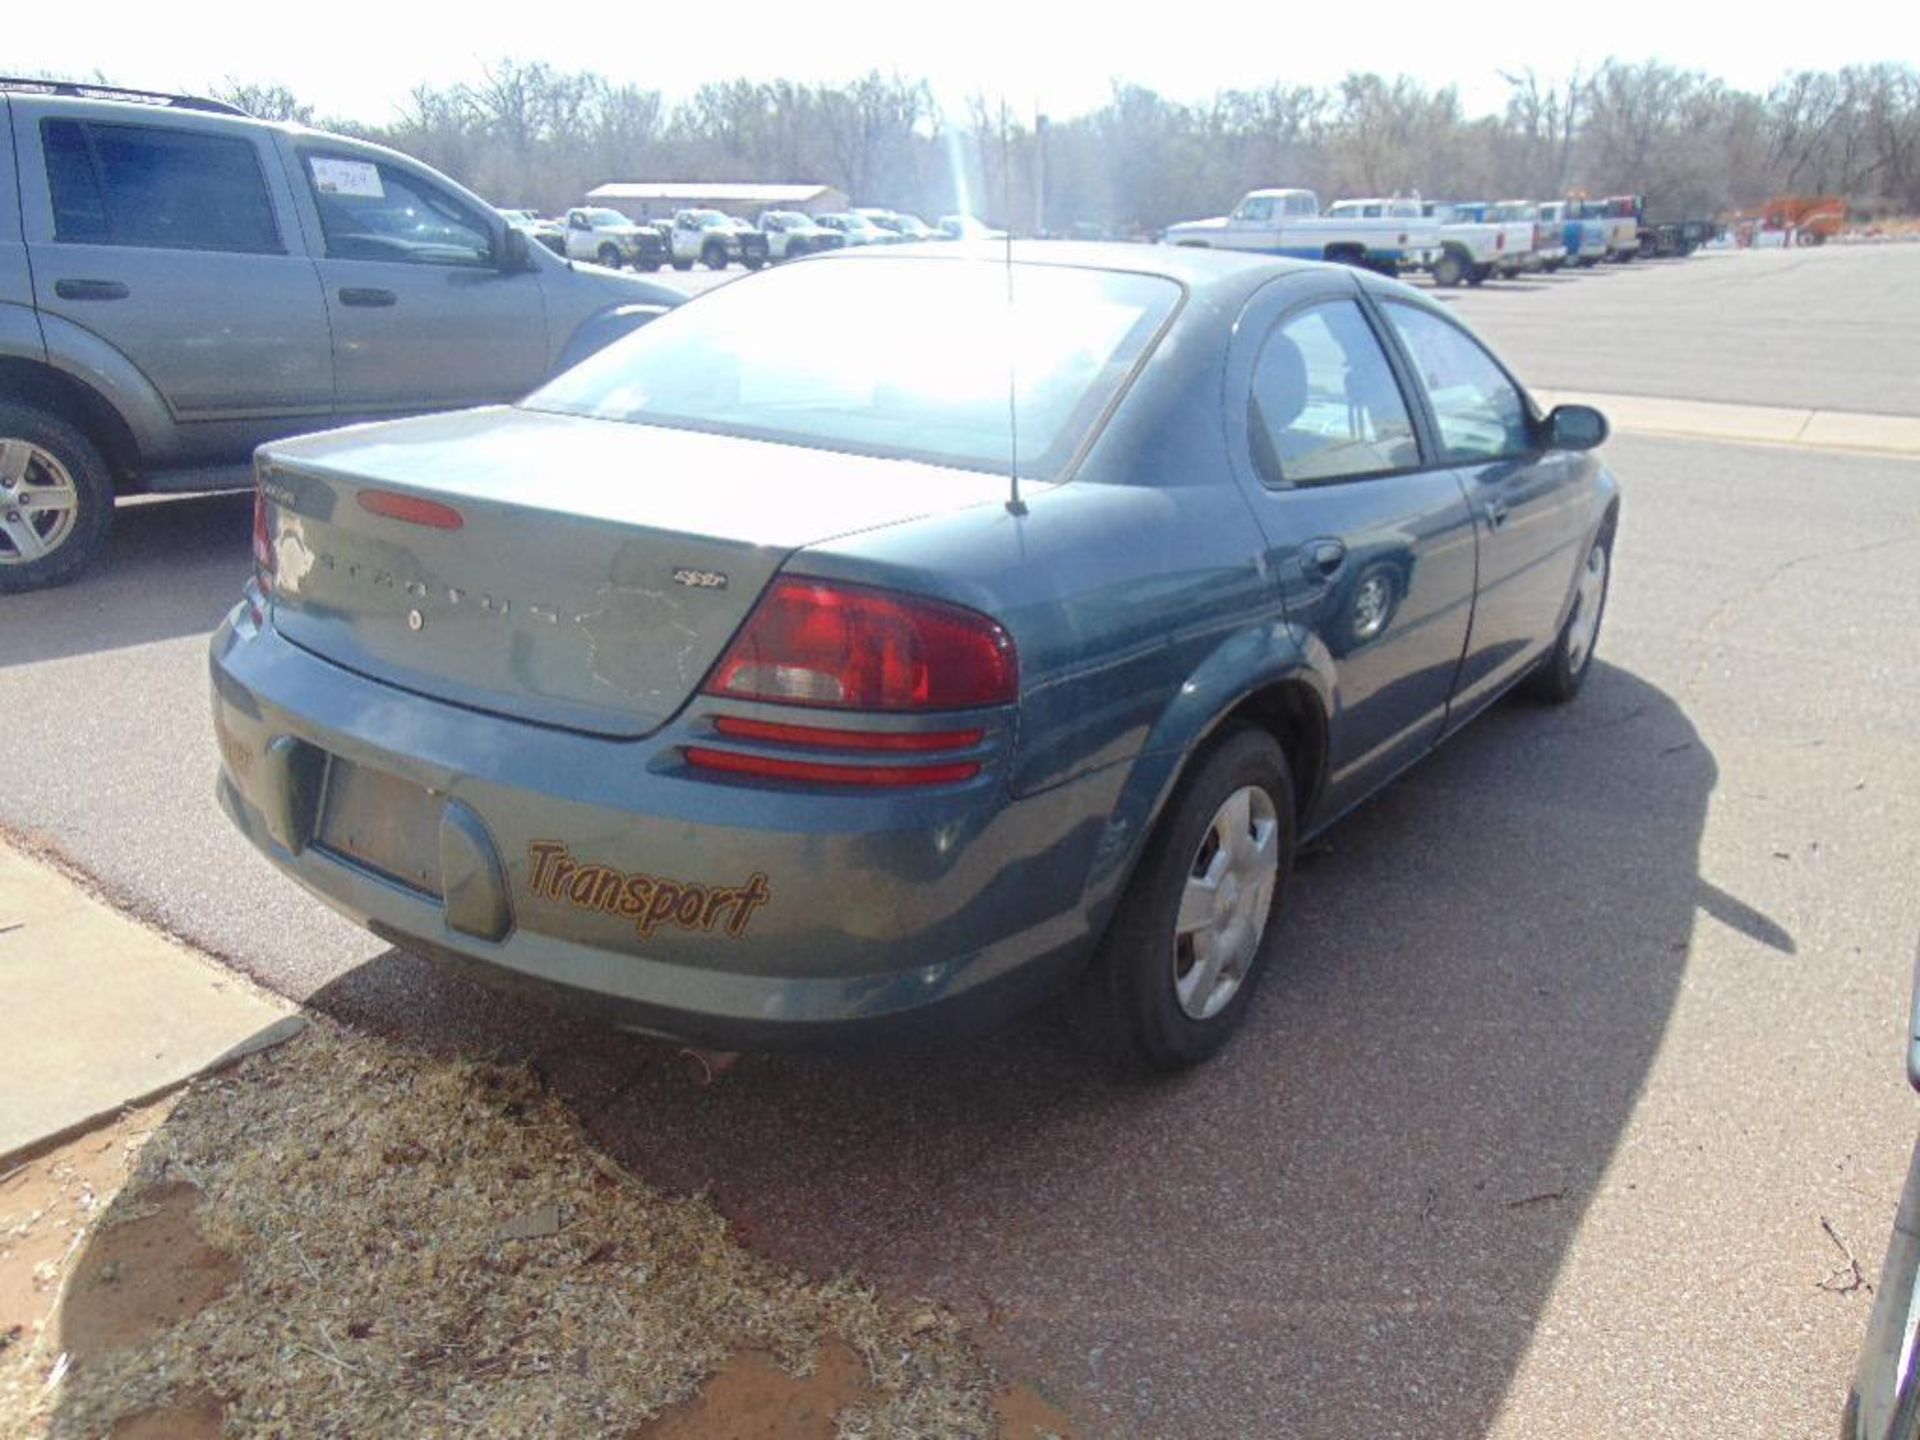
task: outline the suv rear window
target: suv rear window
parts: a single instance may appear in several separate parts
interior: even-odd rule
[[[46,119],[41,126],[58,242],[273,254],[284,252],[256,148],[246,140],[165,127]]]

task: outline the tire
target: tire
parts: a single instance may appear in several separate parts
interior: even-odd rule
[[[1465,279],[1470,286],[1477,287],[1482,285],[1493,273],[1494,267],[1490,264],[1476,264],[1470,268]]]
[[[1434,266],[1433,277],[1436,285],[1445,288],[1457,288],[1466,277],[1469,266],[1456,252],[1446,251]]]
[[[693,261],[675,258],[671,263],[674,270],[678,272],[685,272],[690,271],[693,267]]]
[[[760,269],[767,263],[765,259],[759,256],[747,257],[743,256],[742,263],[747,270],[756,271]]]
[[[1200,1063],[1217,1050],[1240,1024],[1277,946],[1279,904],[1291,872],[1296,830],[1293,787],[1284,754],[1272,736],[1260,729],[1229,729],[1202,753],[1176,791],[1143,854],[1077,996],[1081,1027],[1108,1057],[1125,1070],[1178,1071]],[[1181,899],[1210,892],[1219,897],[1211,914],[1187,936],[1179,933]],[[1241,802],[1245,842],[1226,840]],[[1221,957],[1208,977],[1207,950]],[[1215,874],[1214,886],[1203,885],[1201,871]]]
[[[636,269],[649,274],[656,273],[661,269],[661,263],[656,259],[647,259],[636,262]]]
[[[1566,704],[1578,695],[1591,669],[1610,584],[1612,534],[1610,528],[1594,538],[1578,581],[1574,605],[1556,638],[1554,646],[1522,684],[1525,695],[1548,704]]]
[[[0,403],[0,593],[16,593],[64,584],[76,578],[103,555],[113,520],[114,490],[110,473],[97,448],[80,430],[60,416],[22,404]],[[33,508],[21,502],[30,496]]]
[[[727,254],[725,248],[719,245],[709,245],[702,251],[701,261],[709,270],[720,271],[726,269],[728,264]]]
[[[619,250],[613,244],[604,244],[599,247],[596,258],[598,263],[607,268],[618,270],[621,266],[621,259]]]

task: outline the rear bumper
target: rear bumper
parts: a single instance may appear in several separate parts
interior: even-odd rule
[[[618,1025],[733,1047],[832,1041],[980,1026],[1040,996],[1083,962],[1096,938],[1083,905],[1086,878],[1122,777],[1117,766],[1046,794],[1012,800],[996,766],[967,784],[894,794],[838,793],[722,783],[689,775],[676,759],[689,719],[641,741],[610,740],[493,716],[409,694],[339,668],[254,625],[242,606],[215,635],[210,659],[221,807],[261,853],[327,904],[385,938],[507,988],[530,988]],[[422,854],[418,869],[437,878],[412,884],[345,856],[322,837],[328,768],[343,763],[417,785],[437,809],[438,854]],[[677,903],[650,919],[670,887]],[[572,883],[554,884],[564,859]]]

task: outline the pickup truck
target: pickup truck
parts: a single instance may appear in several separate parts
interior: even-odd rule
[[[1356,265],[1390,275],[1433,267],[1442,253],[1437,225],[1419,215],[1370,217],[1322,215],[1317,194],[1306,189],[1280,188],[1249,191],[1228,216],[1174,224],[1163,233],[1161,244],[1225,249]]]
[[[1455,202],[1449,207],[1455,223],[1462,223],[1492,226],[1496,233],[1494,271],[1503,278],[1509,278],[1527,268],[1535,239],[1533,221],[1501,221],[1496,218],[1494,205],[1484,201]]]
[[[770,261],[780,261],[826,250],[843,248],[846,238],[838,232],[818,225],[806,214],[797,211],[775,210],[762,212],[756,222],[757,229],[767,238]]]
[[[1580,218],[1600,221],[1606,228],[1606,259],[1613,263],[1627,263],[1638,257],[1641,248],[1640,235],[1642,204],[1637,196],[1616,196],[1600,200],[1572,200],[1570,206],[1577,206]]]
[[[1539,205],[1540,220],[1544,226],[1560,229],[1566,264],[1590,268],[1606,258],[1608,228],[1604,220],[1581,218],[1578,202],[1552,201]]]
[[[1541,207],[1533,202],[1511,200],[1495,204],[1488,213],[1488,218],[1494,223],[1503,225],[1523,223],[1531,228],[1531,245],[1520,267],[1527,272],[1555,272],[1562,268],[1567,257],[1563,226],[1546,224],[1541,217]]]
[[[698,208],[677,211],[669,236],[671,262],[676,270],[689,271],[697,260],[712,270],[723,270],[736,259],[749,270],[759,270],[770,258],[769,238],[743,221],[713,209]]]
[[[658,271],[666,260],[665,244],[657,229],[651,226],[637,224],[618,211],[600,207],[580,207],[567,211],[564,256],[570,259],[594,262],[616,270],[624,263],[649,273]]]
[[[1329,210],[1329,218],[1345,221],[1390,219],[1413,220],[1438,226],[1438,245],[1425,262],[1408,267],[1430,273],[1438,286],[1452,288],[1464,283],[1479,285],[1493,273],[1498,256],[1496,227],[1473,225],[1454,220],[1450,207],[1414,198],[1366,198],[1337,201]]]

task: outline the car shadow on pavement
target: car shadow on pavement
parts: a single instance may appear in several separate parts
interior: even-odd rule
[[[250,571],[252,492],[248,491],[176,497],[143,498],[118,505],[108,553],[89,571],[69,585],[0,598],[0,668],[132,646],[194,634],[210,634],[238,598]]]
[[[596,1141],[656,1185],[708,1191],[752,1245],[820,1275],[854,1270],[893,1295],[931,1296],[970,1319],[987,1351],[1040,1381],[1092,1434],[1477,1437],[1487,1432],[1529,1348],[1584,1213],[1599,1192],[1668,1024],[1700,909],[1785,950],[1794,937],[1699,877],[1697,851],[1717,766],[1674,699],[1628,672],[1600,664],[1580,702],[1560,710],[1504,703],[1314,847],[1296,877],[1283,954],[1235,1043],[1200,1071],[1163,1082],[1117,1081],[1091,1065],[1049,1010],[987,1037],[848,1056],[747,1055],[731,1066],[657,1041],[612,1035],[443,978],[415,957],[390,951],[312,998],[342,1018],[438,1047],[486,1049],[527,1059],[566,1097]]]

